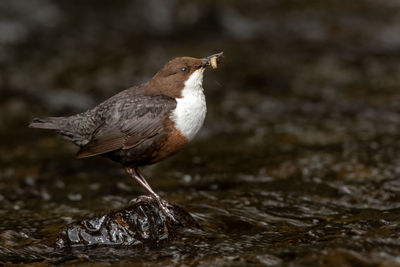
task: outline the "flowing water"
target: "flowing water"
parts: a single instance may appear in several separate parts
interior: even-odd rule
[[[321,1],[162,1],[83,1],[17,0],[0,2],[0,260],[1,264],[20,263],[79,265],[119,264],[133,266],[282,266],[400,266],[400,45],[400,2],[391,0]],[[185,208],[203,227],[198,231],[189,231],[176,240],[155,248],[107,247],[61,251],[54,249],[55,237],[66,224],[124,207],[133,198],[144,193],[125,173],[121,166],[101,157],[78,160],[73,157],[77,149],[54,133],[27,128],[28,121],[36,116],[65,115],[82,111],[129,86],[146,80],[171,58],[184,55],[201,57],[224,50],[225,57],[219,69],[206,72],[204,84],[208,103],[208,113],[205,124],[195,140],[181,154],[143,170],[152,187],[164,198]]]

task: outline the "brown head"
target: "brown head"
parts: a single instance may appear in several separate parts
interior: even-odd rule
[[[181,97],[181,92],[184,87],[184,83],[196,72],[201,72],[201,76],[202,78],[202,73],[206,67],[211,66],[212,61],[219,61],[224,52],[222,52],[202,59],[190,57],[182,57],[176,58],[170,61],[158,72],[154,76],[149,82],[149,85],[153,93],[158,92],[172,97],[177,98]]]

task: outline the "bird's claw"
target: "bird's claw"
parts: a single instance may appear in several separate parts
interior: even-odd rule
[[[139,196],[129,201],[130,204],[135,204],[143,201],[147,202],[152,201],[155,199],[151,196],[146,195],[142,195],[140,196]]]
[[[174,214],[168,206],[171,206],[168,202],[160,198],[158,198],[156,199],[159,205],[159,207],[164,215],[165,216],[171,220],[172,222],[177,223],[179,222],[175,219]]]
[[[129,201],[130,204],[135,204],[143,201],[148,202],[156,201],[158,205],[164,216],[171,220],[172,222],[177,223],[179,222],[175,219],[173,211],[167,206],[171,206],[168,202],[162,199],[157,195],[157,198],[156,196],[148,195],[142,195]]]

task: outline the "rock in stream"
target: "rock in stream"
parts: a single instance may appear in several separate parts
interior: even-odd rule
[[[174,214],[175,222],[165,216],[159,208],[157,202],[147,197],[139,197],[125,208],[105,214],[86,219],[67,225],[61,230],[56,239],[56,247],[60,249],[78,247],[107,246],[157,246],[161,243],[176,238],[178,231],[187,228],[199,228],[199,224],[195,221],[191,215],[182,208],[176,205],[168,203],[168,207]]]

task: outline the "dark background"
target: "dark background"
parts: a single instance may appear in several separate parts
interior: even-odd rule
[[[169,60],[179,56],[203,57],[224,50],[225,57],[217,70],[206,72],[204,84],[208,105],[208,112],[205,125],[191,145],[175,157],[145,170],[154,189],[167,199],[189,209],[208,230],[205,237],[169,247],[151,256],[129,252],[89,253],[90,261],[115,261],[160,264],[233,264],[273,265],[287,263],[330,266],[395,264],[399,253],[400,147],[398,136],[400,129],[400,2],[388,0],[324,1],[287,0],[249,1],[180,1],[176,0],[126,1],[85,1],[15,0],[0,2],[0,261],[26,262],[44,259],[52,238],[62,226],[81,217],[125,205],[129,200],[143,192],[125,173],[119,165],[100,157],[82,160],[74,159],[76,148],[55,134],[25,127],[33,117],[67,115],[83,111],[123,89],[147,80]]]

